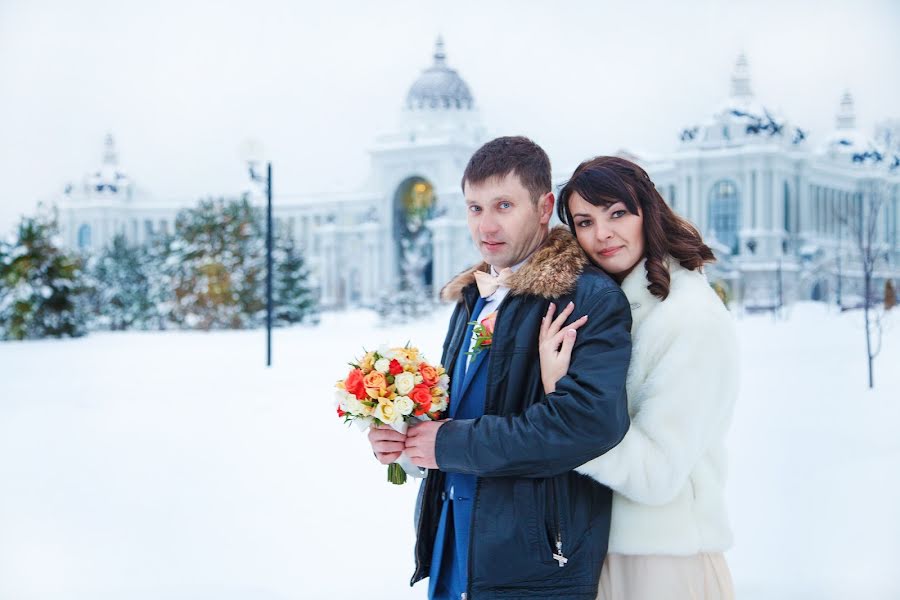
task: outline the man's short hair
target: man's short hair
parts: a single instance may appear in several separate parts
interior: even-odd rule
[[[470,159],[464,173],[461,184],[464,191],[465,183],[478,184],[495,177],[502,178],[511,173],[516,173],[523,185],[530,193],[532,201],[536,204],[541,196],[551,191],[551,166],[549,158],[543,149],[527,137],[521,136],[509,136],[497,138],[488,142],[476,151]]]

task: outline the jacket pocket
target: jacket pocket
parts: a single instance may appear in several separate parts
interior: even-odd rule
[[[574,527],[569,505],[568,477],[564,476],[544,479],[521,479],[516,482],[516,500],[520,505],[524,519],[531,560],[554,569],[570,568],[572,559],[580,550],[589,534],[589,522],[585,522],[583,527]]]

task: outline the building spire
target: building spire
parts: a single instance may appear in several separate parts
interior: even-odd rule
[[[841,100],[840,107],[836,117],[836,124],[838,129],[855,129],[855,115],[854,104],[852,96],[848,90],[845,90]]]
[[[104,152],[103,163],[107,165],[117,165],[118,163],[117,153],[115,147],[115,142],[111,133],[107,133],[105,140],[105,148]]]
[[[731,78],[731,96],[735,98],[741,98],[745,99],[752,98],[753,94],[751,86],[748,61],[745,54],[741,52],[738,57]]]
[[[434,55],[435,66],[444,66],[446,57],[442,35],[438,35],[435,46],[435,50]]]

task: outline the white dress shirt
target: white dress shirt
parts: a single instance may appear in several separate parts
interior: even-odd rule
[[[510,291],[508,287],[500,285],[495,292],[486,298],[482,309],[475,320],[478,324],[491,313],[498,310],[502,302]],[[528,259],[528,258],[511,267],[512,272],[518,271]],[[469,353],[472,349],[475,342],[476,336],[473,331],[468,348]],[[491,274],[495,277],[499,275],[498,271],[491,265]],[[468,356],[467,368],[471,362],[475,355]]]

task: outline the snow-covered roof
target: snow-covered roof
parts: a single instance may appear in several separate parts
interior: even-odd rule
[[[789,146],[802,144],[806,138],[806,132],[800,128],[791,126],[779,112],[761,103],[753,94],[746,57],[741,53],[736,63],[731,80],[731,89],[729,97],[717,106],[710,117],[699,124],[684,128],[680,135],[683,148],[715,148],[740,146],[750,143],[775,143]]]
[[[900,172],[900,140],[895,139],[896,133],[885,130],[889,135],[881,135],[879,140],[867,135],[857,128],[856,123],[854,104],[851,94],[847,91],[843,95],[837,115],[835,128],[825,139],[818,152],[834,162],[853,165],[864,165],[883,166],[892,172]]]

